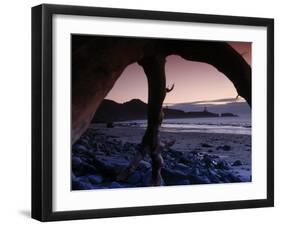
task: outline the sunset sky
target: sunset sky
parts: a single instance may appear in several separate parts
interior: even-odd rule
[[[166,58],[166,66],[165,68],[166,72],[167,86],[171,86],[174,82],[175,86],[173,91],[166,96],[164,103],[178,103],[220,99],[230,98],[234,98],[238,95],[233,85],[226,77],[212,66],[205,63],[187,61],[176,55],[171,55]],[[147,103],[148,90],[147,85],[147,80],[142,68],[136,63],[128,66],[115,84],[113,88],[107,96],[106,99],[110,99],[120,103],[128,101],[134,98],[138,98]],[[251,43],[243,42],[230,42],[233,48],[239,52],[251,66]]]

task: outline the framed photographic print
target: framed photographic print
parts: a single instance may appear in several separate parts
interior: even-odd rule
[[[135,10],[42,4],[32,8],[32,217],[41,221],[47,221],[202,211],[274,206],[273,117],[274,19]]]

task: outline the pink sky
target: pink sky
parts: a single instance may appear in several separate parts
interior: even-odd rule
[[[236,98],[237,93],[232,83],[221,73],[212,66],[205,63],[187,61],[176,55],[171,55],[166,58],[166,66],[165,68],[166,72],[167,86],[175,84],[174,90],[166,96],[164,103],[177,103],[219,99],[228,98]],[[142,99],[142,101],[147,102],[148,91],[147,84],[147,80],[142,68],[135,62],[127,67],[106,98],[121,103],[128,101],[134,98]],[[249,64],[251,64],[251,43],[241,42],[229,42],[235,50],[240,53]]]

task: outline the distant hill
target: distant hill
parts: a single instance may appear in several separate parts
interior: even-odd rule
[[[127,102],[121,104],[111,100],[105,99],[101,104],[91,122],[111,122],[120,121],[139,120],[147,118],[147,104],[138,99],[133,99]],[[202,111],[202,107],[199,111],[186,112],[182,110],[168,108],[164,108],[163,110],[166,118],[183,118],[206,117],[218,117],[218,114],[206,111]]]
[[[203,107],[207,107],[210,112],[219,113],[230,113],[240,116],[245,115],[249,115],[251,114],[251,110],[247,103],[245,102],[240,102],[230,101],[227,103],[219,103],[219,100],[217,100],[215,105],[213,102],[216,102],[214,101],[198,102],[186,103],[182,103],[170,105],[170,108],[186,111],[186,112],[191,111],[198,111],[202,110]]]

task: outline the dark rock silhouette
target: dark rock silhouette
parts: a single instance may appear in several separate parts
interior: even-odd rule
[[[184,40],[133,38],[109,37],[72,35],[72,143],[74,144],[87,129],[95,113],[105,97],[112,88],[114,84],[128,65],[136,62],[141,65],[148,79],[148,109],[147,114],[148,124],[147,129],[141,142],[141,146],[139,152],[129,165],[128,169],[120,175],[120,179],[127,178],[137,168],[140,161],[148,154],[152,160],[152,177],[153,185],[160,185],[162,180],[161,175],[161,169],[163,162],[159,138],[159,128],[162,122],[163,116],[162,106],[167,92],[165,70],[165,58],[170,55],[178,55],[187,60],[204,62],[213,66],[225,75],[233,84],[237,91],[238,95],[243,97],[251,107],[251,68],[239,53],[236,52],[230,45],[224,42]]]
[[[242,162],[240,160],[236,160],[236,161],[232,163],[232,166],[238,166],[242,165]]]
[[[110,122],[123,121],[136,120],[147,119],[147,112],[148,108],[147,104],[138,99],[134,99],[129,101],[122,104],[117,103],[111,100],[104,99],[101,104],[97,110],[92,120],[92,123],[97,122],[107,123]],[[206,111],[202,111],[186,112],[179,110],[167,108],[163,108],[164,117],[167,119],[172,118],[179,118],[214,117],[219,117],[219,114],[214,113]]]
[[[222,150],[227,151],[231,150],[231,146],[229,145],[222,145],[224,146],[219,146],[215,149],[218,150]]]
[[[221,117],[238,117],[238,115],[231,113],[221,113]]]

